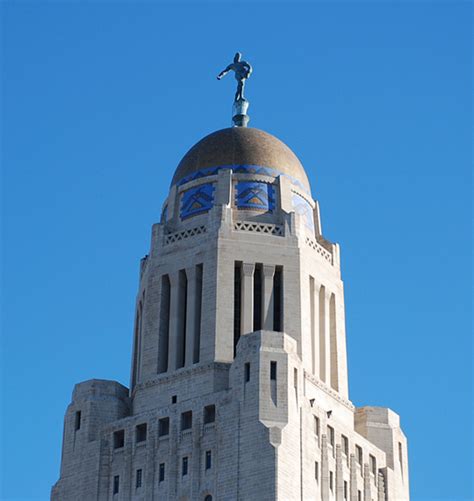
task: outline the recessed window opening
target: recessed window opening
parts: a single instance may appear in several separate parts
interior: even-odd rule
[[[119,475],[115,475],[113,481],[113,493],[114,495],[119,493],[120,479]]]
[[[319,481],[319,464],[316,460],[315,465],[315,477],[316,481]]]
[[[204,424],[214,423],[215,421],[215,413],[216,413],[215,409],[215,405],[210,405],[205,407],[204,408],[204,416],[203,418]]]
[[[334,447],[335,441],[335,437],[334,428],[328,425],[327,430],[328,430],[328,434],[329,442],[332,447]]]
[[[212,453],[209,449],[205,454],[205,466],[206,470],[210,469],[212,465]]]
[[[114,449],[116,449],[124,447],[125,430],[119,430],[114,432],[113,437],[113,441]]]
[[[376,469],[377,471],[376,464],[376,459],[373,455],[369,455],[369,460],[371,473],[375,476],[376,474]]]
[[[236,354],[237,345],[240,338],[241,333],[242,295],[242,262],[236,262],[234,266],[234,358]]]
[[[296,391],[298,387],[298,371],[295,367],[293,372],[294,378],[294,387]]]
[[[146,441],[147,437],[147,425],[148,424],[144,423],[136,426],[136,443]]]
[[[142,469],[137,469],[136,474],[136,487],[137,489],[141,487],[142,485]]]
[[[169,435],[170,424],[170,420],[169,417],[167,417],[159,419],[158,426],[158,433],[159,437],[165,436]]]
[[[177,339],[176,368],[181,368],[185,366],[186,342],[186,325],[188,320],[187,317],[187,291],[188,285],[185,270],[180,270],[178,280],[178,316]]]
[[[250,363],[245,363],[244,368],[244,380],[245,382],[249,382],[250,380]]]
[[[277,377],[277,362],[275,361],[271,361],[270,364],[270,380],[276,381]]]
[[[183,457],[182,460],[182,476],[186,476],[188,473],[188,457]]]
[[[274,290],[274,317],[273,319],[274,331],[280,332],[283,331],[283,268],[280,266],[276,266],[273,280]]]
[[[193,358],[192,363],[198,363],[200,359],[200,346],[201,328],[202,306],[203,280],[203,264],[196,265],[196,286],[195,309],[195,316],[194,320],[195,324],[194,333],[194,345]]]
[[[362,465],[363,459],[363,452],[361,447],[357,445],[356,446],[356,456],[358,464]]]
[[[358,490],[358,501],[362,501],[362,494],[361,490]]]
[[[348,485],[347,481],[344,481],[343,488],[343,495],[344,499],[347,499],[348,495]]]
[[[349,453],[349,441],[347,437],[343,435],[342,436],[342,448],[343,452],[347,457]]]
[[[316,416],[314,416],[314,432],[317,437],[321,436],[320,435],[320,421],[318,417]]]
[[[332,471],[330,471],[329,484],[330,490],[333,491],[334,485],[334,475]]]
[[[262,326],[262,303],[263,299],[262,294],[262,288],[263,284],[262,275],[262,264],[256,264],[254,274],[254,307],[253,326],[253,330],[256,331],[261,330]]]
[[[403,458],[402,447],[402,443],[400,442],[398,442],[398,449],[399,459],[400,469],[403,476]]]
[[[174,404],[178,403],[177,402],[177,396],[175,395],[173,395],[171,399],[171,403]]]
[[[211,495],[206,495],[206,498],[205,496],[204,501],[212,501],[213,499]]]
[[[158,356],[158,373],[162,373],[168,370],[169,333],[170,313],[170,282],[168,274],[161,277],[161,291],[160,304],[159,327]]]
[[[165,479],[165,463],[160,463],[159,466],[159,482],[163,482]]]
[[[187,430],[192,428],[192,411],[186,411],[188,412],[183,412],[181,415],[181,429],[182,431]]]
[[[81,411],[77,411],[75,414],[75,431],[77,431],[80,429],[81,425]]]

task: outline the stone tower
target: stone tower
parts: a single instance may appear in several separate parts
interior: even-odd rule
[[[60,479],[52,489],[52,500],[247,500],[400,501],[409,499],[407,443],[396,414],[388,408],[370,407],[354,408],[348,394],[343,284],[340,273],[339,246],[322,237],[318,204],[312,197],[306,172],[295,154],[276,137],[257,129],[240,126],[213,132],[193,146],[177,166],[159,223],[153,225],[150,252],[141,262],[136,308],[130,390],[117,382],[93,379],[76,385],[65,417]]]

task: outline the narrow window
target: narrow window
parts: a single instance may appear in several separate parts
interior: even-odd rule
[[[177,396],[175,395],[173,395],[171,399],[171,403],[174,404],[178,403],[177,402]]]
[[[137,489],[141,487],[142,485],[142,469],[137,469],[136,474],[136,487]]]
[[[277,362],[275,361],[271,361],[270,364],[270,379],[276,381],[277,377]]]
[[[263,284],[262,275],[262,264],[256,264],[254,274],[254,307],[253,330],[258,332],[262,327],[262,288]]]
[[[335,437],[334,428],[328,425],[327,430],[328,430],[328,434],[329,442],[332,447],[334,447],[335,441]]]
[[[203,418],[204,424],[214,423],[215,421],[215,405],[211,405],[204,407],[204,416]]]
[[[205,452],[205,466],[206,470],[210,469],[212,465],[212,453],[210,450]]]
[[[361,447],[357,445],[356,446],[356,456],[358,464],[362,465],[363,459],[363,452]]]
[[[344,481],[343,488],[343,495],[344,499],[347,499],[348,495],[348,485],[347,481]]]
[[[319,481],[319,465],[317,461],[315,463],[315,477],[316,481]]]
[[[75,414],[75,431],[77,431],[80,429],[81,425],[81,411],[77,411]]]
[[[375,474],[376,476],[376,459],[373,455],[369,455],[370,469],[374,476]]]
[[[186,338],[187,308],[187,280],[185,270],[180,270],[178,280],[178,311],[177,344],[176,363],[176,367],[180,368],[185,366]]]
[[[358,501],[362,501],[362,493],[359,489],[358,492]]]
[[[320,421],[318,417],[316,416],[314,416],[314,432],[317,437],[321,436],[320,435]]]
[[[347,457],[349,453],[349,441],[347,437],[343,435],[342,436],[342,448],[343,452]]]
[[[163,482],[165,479],[165,463],[161,463],[160,465],[159,463],[159,482]]]
[[[402,443],[400,442],[399,441],[398,446],[399,461],[401,473],[403,476],[403,458],[402,447]]]
[[[203,278],[203,264],[196,265],[196,286],[195,309],[195,316],[194,320],[195,324],[194,335],[194,346],[193,359],[192,363],[198,363],[200,359],[200,346],[201,328],[202,306]]]
[[[124,430],[119,430],[113,433],[113,441],[114,449],[122,448],[124,445],[124,440],[125,434]]]
[[[114,495],[119,493],[119,489],[120,479],[119,475],[115,475],[113,481],[113,493]]]
[[[295,367],[294,370],[294,387],[296,391],[298,387],[298,371]]]
[[[213,499],[211,495],[206,495],[206,498],[205,496],[204,501],[212,501],[212,499]]]
[[[283,268],[278,266],[275,268],[274,279],[274,320],[273,318],[274,331],[281,332],[283,329]]]
[[[138,425],[136,427],[136,443],[146,441],[147,437],[147,425],[148,424],[145,423]]]
[[[250,363],[245,363],[244,370],[244,378],[245,382],[249,382],[250,380]]]
[[[333,492],[334,482],[334,475],[332,471],[330,471],[329,484],[331,492],[332,490]]]
[[[234,268],[234,356],[235,358],[237,345],[240,338],[241,332],[241,314],[242,292],[242,265],[240,262],[236,262]]]
[[[192,427],[192,411],[188,411],[181,414],[181,429],[182,431],[193,428]]]
[[[159,437],[165,436],[169,435],[170,424],[170,420],[169,417],[167,417],[159,419],[158,426],[158,433]]]
[[[161,293],[160,304],[159,327],[158,358],[158,373],[162,373],[168,371],[168,360],[169,338],[170,307],[170,281],[168,275],[163,275],[161,279]]]
[[[186,476],[188,473],[188,457],[183,457],[182,460],[182,476]]]

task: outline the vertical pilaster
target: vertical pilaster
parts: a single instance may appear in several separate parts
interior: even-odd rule
[[[179,271],[174,272],[169,274],[170,288],[170,308],[169,331],[169,341],[168,345],[169,349],[168,356],[168,371],[174,371],[177,367],[177,361],[179,336],[179,332],[181,327],[180,310],[180,302]]]
[[[187,288],[187,303],[186,313],[187,317],[186,326],[186,333],[185,337],[186,341],[184,366],[189,366],[193,364],[196,339],[196,331],[198,327],[196,323],[197,311],[197,296],[198,292],[197,281],[197,271],[195,266],[186,268]]]
[[[358,501],[357,499],[358,495],[357,490],[358,492],[357,485],[357,469],[355,455],[350,453],[350,501]]]
[[[344,501],[344,486],[343,473],[342,460],[341,445],[337,443],[336,448],[336,464],[335,479],[335,483],[336,501]]]
[[[242,266],[242,317],[242,334],[247,334],[254,331],[253,330],[254,298],[253,283],[255,264],[251,263],[243,263]]]
[[[263,265],[263,324],[262,326],[264,330],[272,331],[274,328],[274,282],[275,266],[269,265]]]
[[[364,493],[364,501],[372,501],[371,499],[371,495],[370,474],[369,465],[370,464],[366,463],[363,466],[363,471]]]
[[[329,475],[328,452],[327,438],[326,434],[323,434],[321,440],[321,497],[322,501],[329,501]]]

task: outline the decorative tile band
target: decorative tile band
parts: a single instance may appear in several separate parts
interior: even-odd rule
[[[214,185],[211,183],[206,183],[190,189],[183,192],[181,199],[180,217],[183,219],[199,214],[207,212],[212,208],[214,200]]]
[[[256,174],[274,177],[283,176],[287,178],[296,186],[305,192],[309,194],[307,187],[297,179],[287,174],[272,168],[264,166],[234,164],[236,165],[227,165],[205,168],[188,175],[184,177],[177,182],[177,185],[180,186],[190,181],[209,176],[216,175],[221,169],[232,169],[235,174]]]
[[[260,210],[270,212],[274,210],[275,206],[274,187],[268,183],[249,181],[237,182],[235,188],[235,204],[238,209],[249,209]]]

